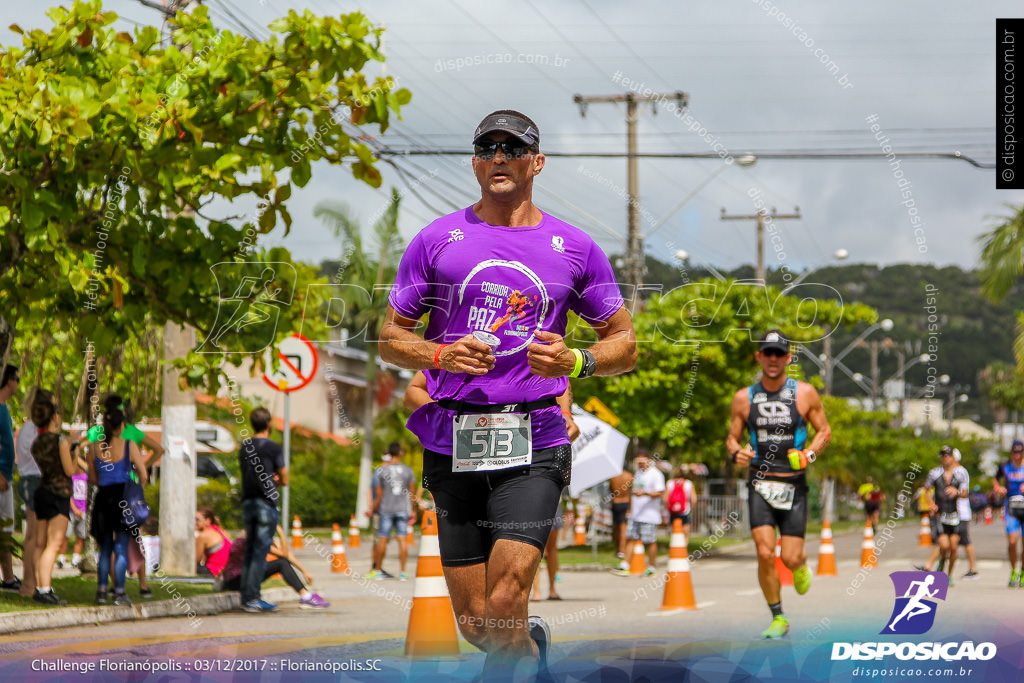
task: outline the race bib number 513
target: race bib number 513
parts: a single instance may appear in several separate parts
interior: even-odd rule
[[[492,414],[466,414],[457,416],[453,422],[453,439],[454,447],[452,472],[462,472],[499,470],[528,465],[532,463],[532,439],[529,413],[496,413]]]

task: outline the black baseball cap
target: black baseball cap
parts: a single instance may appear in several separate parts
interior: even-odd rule
[[[525,115],[512,110],[500,110],[491,113],[484,118],[477,127],[474,133],[473,140],[475,146],[483,137],[492,132],[506,132],[531,147],[538,147],[540,139],[539,131],[536,125]]]
[[[1024,441],[1019,440],[1015,440],[1012,444],[1011,449],[1013,451],[1024,451]]]
[[[779,330],[773,329],[765,333],[761,338],[759,344],[759,351],[764,351],[770,349],[774,349],[787,354],[790,353],[790,342]]]
[[[954,454],[952,447],[944,444],[940,450],[940,456],[950,455]]]

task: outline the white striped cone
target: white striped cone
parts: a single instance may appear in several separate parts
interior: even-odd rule
[[[303,549],[303,535],[301,521],[299,515],[295,515],[293,519],[291,534],[291,547],[294,549]]]
[[[332,573],[351,573],[348,564],[339,524],[335,523],[332,527],[332,552],[331,559]]]
[[[661,610],[697,609],[693,589],[687,550],[687,542],[683,531],[681,518],[673,521],[673,528],[670,542],[668,566],[663,603]]]
[[[821,576],[837,576],[837,571],[834,547],[832,539],[832,531],[829,523],[826,519],[823,523],[821,535],[821,543],[818,560],[818,565],[816,575]]]
[[[405,650],[405,654],[414,657],[432,657],[459,654],[458,638],[453,610],[441,564],[437,531],[436,513],[428,511],[424,515],[412,606],[410,613]]]
[[[929,517],[927,514],[922,516],[919,537],[918,547],[929,547],[932,545],[930,525],[929,522]]]
[[[629,575],[642,575],[647,569],[644,545],[640,539],[637,539],[634,544],[634,549],[630,564]]]
[[[359,529],[355,515],[350,516],[349,537],[349,547],[354,549],[355,548],[361,548],[360,534]]]
[[[580,516],[575,520],[574,537],[574,545],[586,545],[586,530],[584,517]]]
[[[874,538],[874,533],[869,521],[865,526],[864,534],[862,542],[862,553],[860,566],[863,568],[872,568],[878,566],[875,549]]]

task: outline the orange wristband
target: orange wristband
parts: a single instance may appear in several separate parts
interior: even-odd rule
[[[435,352],[434,360],[434,364],[437,369],[441,369],[440,366],[439,359],[441,351],[444,347],[449,344],[440,344],[437,348]]]

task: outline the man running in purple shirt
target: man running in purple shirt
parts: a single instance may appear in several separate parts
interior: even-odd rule
[[[438,401],[418,407],[407,424],[425,446],[423,483],[437,503],[441,561],[459,626],[466,639],[487,653],[485,676],[527,658],[538,658],[543,671],[551,635],[542,620],[527,616],[528,596],[563,488],[570,483],[571,453],[565,423],[555,399],[566,389],[568,378],[619,374],[632,370],[636,360],[635,333],[607,257],[585,232],[539,210],[532,202],[533,179],[545,166],[536,124],[520,112],[505,110],[489,114],[475,130],[473,168],[483,196],[477,204],[434,221],[412,239],[400,264],[380,342],[381,359],[404,368],[425,371],[428,393]],[[570,309],[593,326],[600,340],[588,349],[571,349],[563,338]],[[429,315],[425,330],[418,330],[420,317]]]

